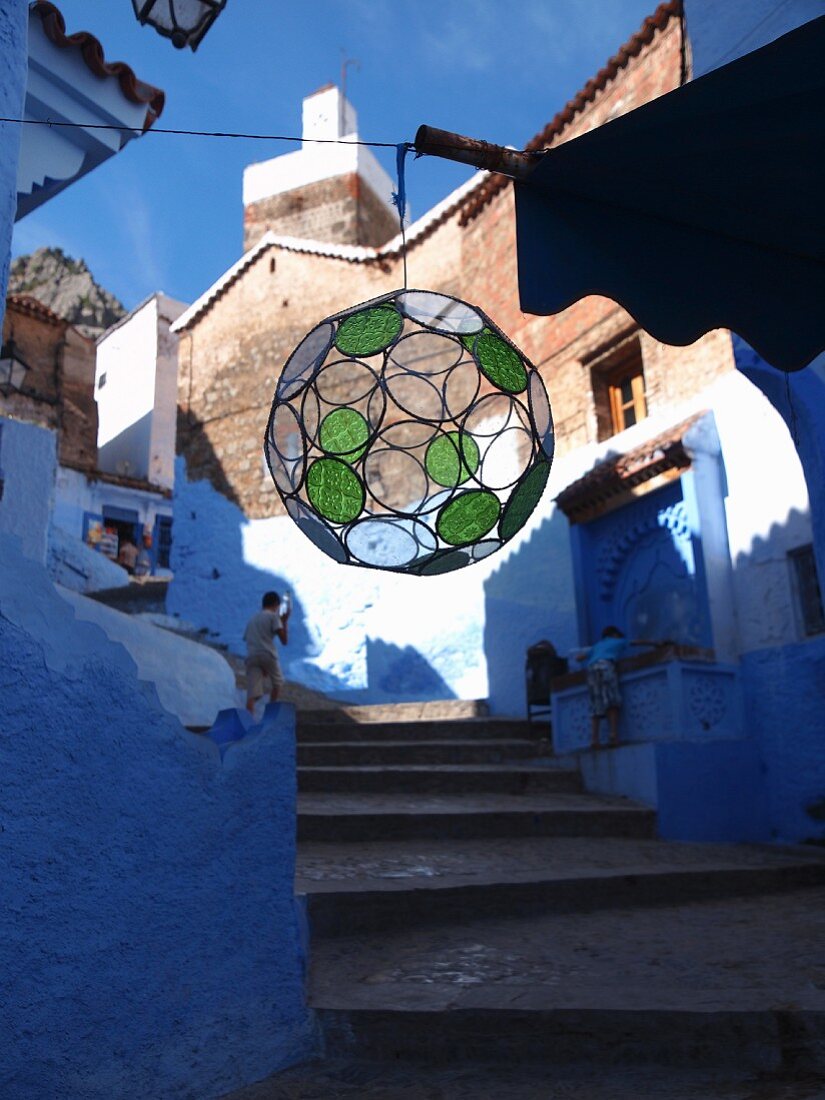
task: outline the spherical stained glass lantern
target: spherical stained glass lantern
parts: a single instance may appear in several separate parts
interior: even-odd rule
[[[527,521],[544,492],[553,456],[554,432],[548,396],[538,371],[479,308],[444,294],[415,290],[399,290],[325,319],[306,335],[286,362],[278,382],[264,441],[269,469],[289,515],[315,544],[337,562],[419,575],[443,574],[481,560],[513,538]]]

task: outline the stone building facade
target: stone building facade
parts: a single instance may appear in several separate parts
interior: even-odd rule
[[[280,513],[281,507],[260,462],[261,425],[283,363],[308,329],[322,317],[401,286],[403,275],[397,236],[378,247],[366,247],[370,233],[358,240],[353,228],[359,217],[358,191],[347,174],[245,205],[245,239],[249,249],[239,263],[186,312],[176,326],[180,334],[179,406],[181,414],[179,443],[192,477],[207,476],[252,518]],[[713,379],[735,369],[729,336],[717,331],[686,348],[664,346],[640,330],[631,317],[612,301],[591,296],[553,318],[522,315],[518,306],[513,189],[503,177],[479,175],[410,227],[408,234],[408,285],[448,293],[479,304],[542,371],[553,405],[559,455],[615,434],[609,408],[611,379],[618,355],[637,362],[643,371],[647,414],[677,406]],[[679,86],[682,65],[681,32],[672,5],[664,5],[610,63],[529,144],[540,149],[574,137]],[[381,221],[377,226],[386,237],[393,224]],[[271,172],[295,153],[271,162]],[[322,215],[318,203],[326,193]]]
[[[35,298],[24,295],[11,295],[7,298],[2,341],[13,340],[22,359],[28,366],[21,391],[0,396],[0,413],[57,431],[58,460],[61,465],[85,471],[95,470],[97,463],[97,408],[94,400],[95,344]]]

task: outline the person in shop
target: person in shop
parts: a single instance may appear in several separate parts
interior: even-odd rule
[[[139,554],[138,548],[132,540],[127,536],[122,541],[119,548],[117,559],[117,563],[123,567],[130,575],[135,573]]]

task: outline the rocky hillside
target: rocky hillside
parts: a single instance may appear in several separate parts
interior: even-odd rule
[[[121,302],[97,284],[84,261],[71,258],[58,248],[42,248],[29,255],[21,256],[12,261],[8,288],[9,293],[28,294],[36,298],[72,324],[87,337],[98,337],[127,312]]]

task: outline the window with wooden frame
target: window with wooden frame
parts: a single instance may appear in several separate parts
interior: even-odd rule
[[[605,440],[646,418],[648,414],[641,347],[638,335],[633,333],[596,352],[587,362],[590,369],[599,440]]]
[[[647,416],[644,375],[641,360],[622,366],[611,372],[607,379],[611,416],[614,432],[618,433],[632,426]]]

